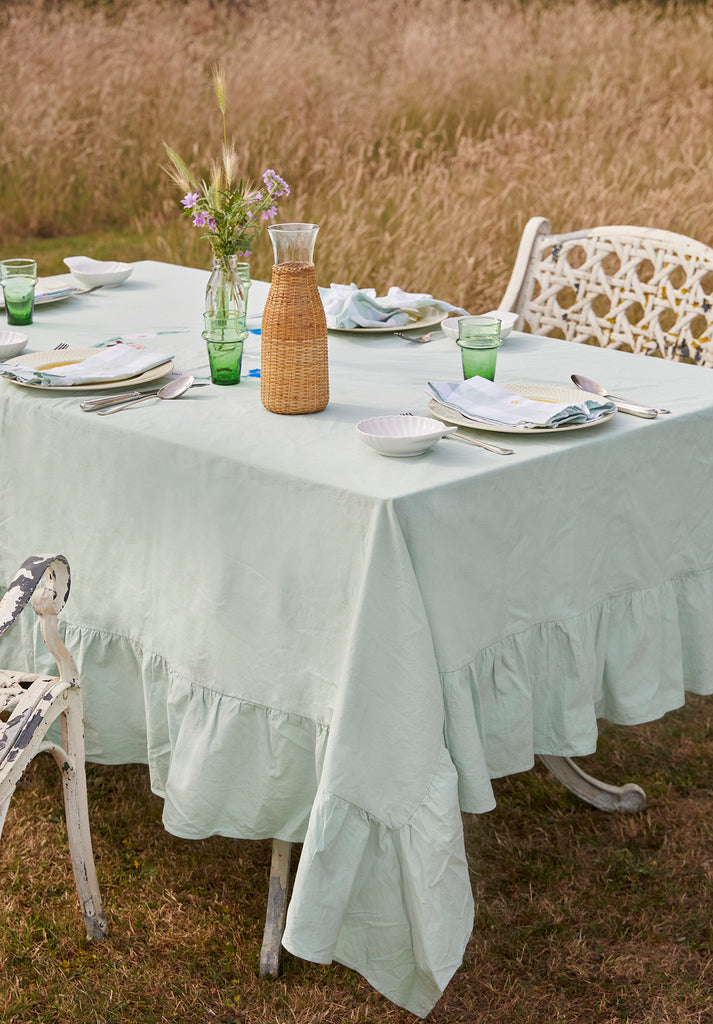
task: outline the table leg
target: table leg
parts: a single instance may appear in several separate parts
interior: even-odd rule
[[[289,883],[291,843],[274,839],[272,845],[272,855],[266,920],[260,958],[260,977],[277,977],[280,971],[281,941],[285,923],[289,891]]]
[[[641,787],[633,783],[627,783],[622,786],[614,786],[603,782],[586,773],[570,758],[550,755],[538,755],[540,759],[554,776],[568,789],[581,799],[602,810],[634,813],[642,810],[646,803],[646,794]]]

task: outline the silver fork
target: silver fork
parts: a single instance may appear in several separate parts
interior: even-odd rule
[[[479,447],[496,454],[503,455],[513,454],[514,450],[500,446],[477,439],[466,437],[457,432],[444,435],[444,439],[450,439],[473,445]],[[404,412],[400,415],[409,416],[415,415],[410,412]]]
[[[64,350],[70,348],[69,344],[64,342],[61,342],[55,346],[53,350],[54,351]]]
[[[432,341],[435,336],[442,332],[438,331],[432,331],[416,337],[409,336],[399,331],[393,331],[394,335],[410,342],[425,343]]]

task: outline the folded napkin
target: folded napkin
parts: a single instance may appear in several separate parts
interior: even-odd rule
[[[329,290],[322,294],[328,328],[356,329],[362,327],[397,327],[418,326],[419,311],[428,308],[465,314],[465,310],[423,293],[408,293],[392,285],[386,296],[378,297],[374,288],[360,289],[355,284],[345,285],[332,283]]]
[[[429,382],[425,392],[442,404],[469,418],[493,425],[524,428],[548,427],[553,428],[595,421],[615,411],[616,407],[612,402],[595,395],[583,397],[582,401],[570,403],[557,403],[524,398],[482,377],[474,377],[457,383],[439,382]]]
[[[18,364],[0,363],[0,376],[16,381],[46,387],[67,387],[85,384],[116,381],[132,378],[171,359],[169,355],[136,348],[130,345],[116,344],[101,350],[81,362],[55,366],[47,369],[36,369]],[[57,361],[61,361],[63,352],[57,351]]]

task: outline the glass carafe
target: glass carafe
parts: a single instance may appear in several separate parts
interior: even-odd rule
[[[261,378],[261,402],[270,411],[283,414],[298,414],[318,412],[325,408],[329,399],[327,336],[326,319],[316,280],[313,252],[319,225],[305,223],[273,224],[267,228],[273,244],[275,258],[270,289],[263,313],[262,327]]]

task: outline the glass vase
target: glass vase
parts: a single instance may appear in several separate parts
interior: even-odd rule
[[[313,223],[273,224],[267,228],[273,244],[275,258],[270,289],[263,313],[261,338],[261,402],[268,411],[283,414],[300,414],[318,412],[325,408],[329,399],[327,334],[326,319],[316,280],[313,251],[319,227]]]
[[[219,316],[236,315],[245,318],[247,314],[247,298],[250,285],[250,263],[241,262],[238,254],[220,257],[214,256],[212,270],[206,287],[204,312],[211,316]]]

